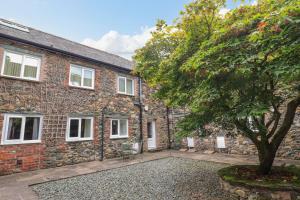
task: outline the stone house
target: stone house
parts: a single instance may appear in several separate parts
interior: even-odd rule
[[[121,57],[88,47],[47,33],[2,19],[0,20],[0,130],[1,143],[0,148],[0,175],[18,172],[59,166],[119,156],[122,143],[129,142],[143,148],[143,151],[164,149],[168,148],[170,139],[168,132],[167,111],[162,103],[152,98],[150,88],[137,77],[131,74],[133,63]]]

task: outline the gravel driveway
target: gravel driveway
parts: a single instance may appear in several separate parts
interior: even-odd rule
[[[190,199],[213,200],[233,200],[233,197],[221,190],[216,172],[219,169],[227,165],[210,162],[179,158],[166,158],[164,159],[156,160],[110,170],[54,181],[32,186],[32,188],[38,195],[41,200],[76,200],[91,199],[95,200],[122,199],[139,200],[143,199],[152,200],[168,200],[175,199],[186,200]]]

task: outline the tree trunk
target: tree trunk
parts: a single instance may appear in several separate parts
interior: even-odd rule
[[[259,162],[259,164],[258,173],[262,175],[266,175],[270,173],[272,167],[276,154],[276,149],[274,149],[270,146],[269,145],[261,148],[258,148]]]

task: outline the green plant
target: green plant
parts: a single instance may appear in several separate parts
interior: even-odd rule
[[[205,125],[212,123],[220,125],[225,129],[237,128],[241,134],[251,139],[257,148],[260,164],[258,171],[262,174],[268,174],[271,169],[276,153],[281,143],[289,131],[294,119],[297,108],[300,104],[300,2],[296,0],[259,0],[257,5],[245,5],[231,11],[225,16],[220,16],[219,11],[225,5],[225,0],[196,0],[186,6],[174,25],[168,26],[163,20],[159,22],[151,40],[145,46],[137,51],[134,58],[136,63],[135,72],[145,79],[150,85],[157,89],[156,97],[160,98],[169,106],[185,108],[190,112],[179,124],[181,136],[187,135],[196,130],[205,129]],[[248,119],[252,119],[250,124]]]

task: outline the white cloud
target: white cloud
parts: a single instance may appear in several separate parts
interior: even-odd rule
[[[255,0],[251,3],[251,5],[255,6],[259,3],[257,2],[259,1]]]
[[[221,16],[225,16],[226,14],[227,13],[231,10],[227,8],[221,8],[219,12],[219,13]]]
[[[88,46],[105,51],[118,55],[131,60],[135,50],[142,47],[147,41],[147,40],[151,38],[151,31],[155,31],[155,27],[143,27],[142,29],[141,27],[141,32],[133,35],[130,35],[122,34],[116,31],[112,30],[105,34],[99,39],[94,39],[88,38],[84,39],[81,43]]]

